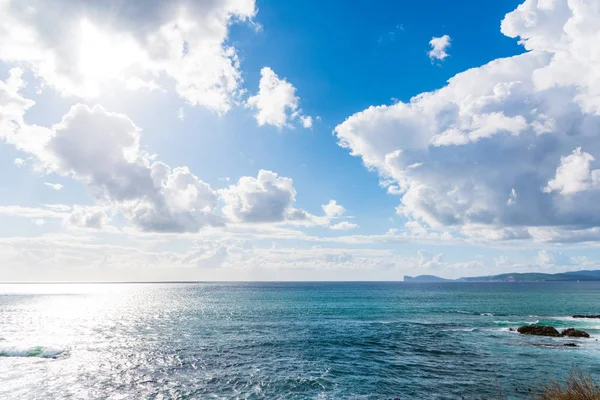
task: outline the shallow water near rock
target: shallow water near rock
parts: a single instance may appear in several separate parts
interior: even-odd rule
[[[527,398],[527,389],[538,387],[549,378],[562,379],[573,367],[600,377],[600,320],[571,318],[577,314],[597,314],[600,309],[600,283],[565,283],[255,283],[141,284],[66,284],[0,285],[0,399],[37,399],[60,398],[80,399],[163,398],[192,399],[214,398],[263,399],[452,399],[494,397],[499,386],[509,398]],[[531,323],[555,326],[559,331],[571,327],[587,331],[592,338],[538,337],[509,332],[509,328]]]

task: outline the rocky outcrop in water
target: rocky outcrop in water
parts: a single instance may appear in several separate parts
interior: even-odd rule
[[[600,319],[600,315],[573,315],[572,318],[596,318]]]
[[[588,338],[591,336],[586,332],[581,330],[577,330],[573,328],[570,328],[566,329],[561,332],[561,336],[575,337],[578,338]]]
[[[544,336],[559,337],[560,333],[552,326],[540,326],[529,325],[525,326],[521,326],[516,330],[521,334],[533,335]]]
[[[533,346],[540,347],[550,347],[554,348],[573,347],[577,347],[579,346],[575,343],[554,344],[539,343],[535,343],[537,344],[532,344]]]
[[[559,333],[554,327],[550,326],[544,326],[526,325],[518,328],[517,331],[521,334],[542,336],[559,337],[589,338],[590,336],[587,332],[571,328],[566,329]]]

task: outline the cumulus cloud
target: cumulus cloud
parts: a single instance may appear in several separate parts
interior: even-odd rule
[[[336,218],[342,216],[346,211],[344,207],[338,204],[336,200],[330,200],[328,204],[322,205],[322,208],[326,216],[330,217],[331,218]]]
[[[277,173],[265,170],[260,170],[257,177],[241,177],[237,183],[219,192],[224,201],[223,214],[233,221],[240,222],[279,222],[297,219],[307,219],[305,212],[293,208],[296,194],[292,179],[284,177],[279,177]]]
[[[573,267],[568,269],[574,269],[581,268],[583,259],[580,257],[570,257],[565,254],[561,252],[546,250],[539,250],[537,256],[534,263],[544,268],[565,267]]]
[[[163,163],[152,161],[153,157],[140,149],[140,129],[125,115],[110,112],[100,106],[90,107],[80,104],[73,106],[58,124],[50,128],[29,125],[24,122],[23,115],[33,102],[22,97],[18,92],[23,85],[20,75],[22,71],[14,69],[5,83],[0,80],[0,138],[37,158],[37,162],[41,169],[72,177],[89,184],[98,200],[119,210],[139,229],[150,231],[179,232],[196,231],[205,225],[217,225],[221,223],[220,218],[213,213],[217,202],[217,194],[211,187],[192,174],[187,167],[171,168]],[[60,188],[53,184],[54,189]]]
[[[582,151],[581,148],[577,148],[571,155],[561,158],[560,166],[557,168],[555,176],[543,190],[548,193],[557,191],[564,195],[572,194],[598,187],[600,186],[600,170],[591,170],[590,165],[596,159],[588,153]]]
[[[407,219],[438,229],[456,228],[466,235],[484,233],[497,240],[543,237],[549,229],[560,228],[561,240],[575,226],[579,230],[600,226],[600,217],[595,206],[600,200],[600,191],[594,190],[598,177],[595,159],[600,153],[600,73],[597,67],[600,56],[600,48],[596,46],[600,32],[600,8],[595,0],[542,2],[527,0],[502,21],[502,33],[519,38],[529,52],[517,56],[499,59],[456,75],[440,90],[415,96],[409,102],[369,108],[350,117],[334,129],[340,145],[361,158],[367,167],[378,172],[388,188],[402,197],[398,213]]]
[[[449,35],[444,35],[440,37],[433,37],[429,43],[432,49],[428,53],[428,55],[432,61],[437,60],[442,61],[450,55],[445,51],[451,46],[451,39]]]
[[[99,204],[125,216],[126,220],[142,231],[161,232],[195,232],[206,226],[219,226],[226,222],[243,223],[290,223],[309,226],[327,226],[330,218],[315,216],[294,206],[296,191],[290,178],[282,177],[271,171],[261,170],[257,177],[244,177],[219,193],[192,173],[187,167],[171,168],[140,148],[141,129],[126,115],[111,112],[100,106],[89,107],[82,104],[73,105],[59,123],[49,128],[29,125],[23,119],[24,114],[34,103],[18,94],[23,86],[19,70],[13,70],[6,82],[0,81],[0,110],[1,138],[33,156],[36,169],[70,177],[88,184]],[[78,209],[73,215],[72,225],[97,225],[96,221],[107,221],[95,212],[92,217]],[[47,183],[50,188],[59,189],[56,185]],[[219,210],[219,196],[224,207]]]
[[[54,168],[58,171],[89,183],[95,189],[98,198],[116,206],[137,226],[143,230],[175,232],[196,231],[203,226],[219,223],[213,214],[217,198],[216,192],[190,172],[187,167],[176,168],[172,169],[164,163],[151,161],[150,156],[141,150],[139,143],[141,130],[125,115],[112,113],[99,106],[91,108],[84,105],[75,105],[63,118],[60,124],[53,127],[53,135],[48,144],[48,148],[55,161]]]
[[[179,95],[192,105],[200,105],[225,113],[239,94],[242,79],[236,49],[227,44],[230,24],[250,20],[256,13],[255,0],[222,0],[178,3],[152,0],[141,3],[115,1],[59,0],[48,8],[43,0],[7,0],[0,2],[0,60],[26,66],[47,85],[53,87],[61,93],[87,97],[98,95],[114,80],[126,82],[126,88],[155,90],[160,85],[148,77],[169,78]]]
[[[101,229],[108,223],[108,217],[104,209],[100,207],[87,207],[76,206],[73,209],[67,220],[70,225],[81,228]]]
[[[61,184],[46,182],[44,182],[44,186],[45,185],[51,189],[56,191],[60,191],[63,187],[63,185]]]
[[[278,77],[272,69],[268,67],[261,68],[261,76],[258,93],[247,100],[247,106],[256,110],[255,118],[259,126],[270,125],[280,128],[291,126],[291,122],[298,118],[304,128],[312,128],[312,117],[303,115],[302,111],[299,107],[299,98],[296,94],[296,88],[286,80]]]

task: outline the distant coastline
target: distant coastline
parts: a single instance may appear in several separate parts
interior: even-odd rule
[[[553,282],[595,281],[600,281],[600,270],[582,270],[568,272],[551,274],[543,273],[507,273],[495,275],[471,277],[463,277],[456,279],[448,279],[432,275],[404,276],[404,281],[407,282],[433,283],[438,282]]]

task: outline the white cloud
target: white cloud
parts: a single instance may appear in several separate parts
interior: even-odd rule
[[[58,191],[63,188],[63,185],[59,184],[61,183],[56,183],[44,182],[44,185],[48,186],[50,189]]]
[[[569,230],[574,238],[588,237],[579,233],[582,228],[600,227],[600,217],[595,206],[600,200],[600,191],[595,190],[598,174],[592,166],[600,151],[600,73],[597,67],[600,56],[600,48],[596,45],[600,36],[600,10],[594,1],[569,2],[562,0],[537,8],[538,1],[529,0],[506,16],[502,24],[502,32],[511,37],[520,37],[529,52],[512,57],[499,59],[456,75],[440,90],[415,96],[410,102],[369,108],[350,117],[335,129],[340,145],[361,158],[367,167],[378,172],[383,182],[393,182],[393,192],[401,195],[399,215],[428,227],[448,231],[454,230],[468,236],[482,234],[491,240],[510,240],[533,238],[544,240],[557,234],[549,229],[560,228],[559,240],[566,240]],[[576,191],[576,197],[562,194]]]
[[[68,223],[72,226],[83,228],[102,229],[108,223],[108,217],[104,209],[100,207],[87,207],[75,206],[68,218]]]
[[[428,269],[433,268],[438,268],[444,265],[443,258],[443,253],[435,254],[425,250],[418,250],[417,255],[418,253],[418,264],[420,268],[424,268]]]
[[[27,161],[21,158],[15,158],[13,164],[18,167],[22,167],[26,162]]]
[[[178,110],[177,114],[177,118],[181,121],[183,122],[183,121],[185,117],[184,111],[182,107],[181,106]]]
[[[19,68],[14,68],[9,71],[9,77],[4,81],[0,80],[0,138],[15,146],[20,150],[26,151],[43,148],[45,142],[38,143],[28,135],[19,134],[25,124],[23,119],[27,110],[34,105],[33,101],[22,96],[19,92],[26,85],[22,78],[23,71]],[[15,160],[15,165],[21,164],[21,161]]]
[[[344,207],[338,204],[336,200],[330,200],[328,204],[322,205],[322,208],[325,213],[326,216],[330,218],[336,218],[342,216],[346,211]]]
[[[432,49],[428,53],[428,55],[432,61],[437,60],[442,61],[450,55],[445,51],[451,46],[451,39],[449,35],[444,35],[440,37],[433,37],[429,43]]]
[[[291,219],[306,219],[305,213],[293,208],[296,194],[292,179],[284,177],[280,177],[272,171],[260,170],[257,177],[243,177],[235,184],[221,190],[220,194],[225,203],[223,210],[224,215],[234,222],[281,222]]]
[[[549,252],[544,250],[540,250],[542,251],[539,251],[536,259],[537,263],[541,265],[546,267],[555,265],[555,261],[553,255]]]
[[[178,5],[173,2],[152,1],[141,3],[125,3],[113,0],[101,2],[59,0],[50,7],[41,0],[5,0],[0,3],[0,60],[26,66],[47,85],[53,87],[61,93],[87,97],[94,96],[115,85],[106,85],[112,81],[126,82],[126,87],[154,89],[159,86],[147,77],[154,76],[170,79],[179,95],[192,105],[200,105],[225,113],[239,95],[242,78],[236,49],[227,44],[230,24],[250,20],[256,13],[254,0],[218,0],[207,2],[188,2]]]
[[[6,82],[0,81],[0,91],[4,90],[7,94],[0,97],[0,110],[9,110],[5,115],[0,114],[0,123],[8,127],[0,132],[5,140],[35,157],[35,168],[43,172],[52,172],[79,180],[89,185],[100,206],[109,208],[124,215],[126,220],[142,231],[159,232],[196,232],[203,227],[223,225],[227,220],[236,223],[290,223],[309,226],[328,226],[328,217],[317,217],[294,207],[296,192],[291,179],[279,176],[274,172],[261,170],[256,178],[243,176],[237,183],[217,192],[197,177],[186,167],[171,168],[140,148],[141,129],[125,115],[108,111],[100,106],[89,107],[82,104],[73,105],[59,123],[50,128],[27,125],[22,116],[33,103],[17,93],[22,86],[19,70],[14,70]],[[75,225],[89,225],[88,221],[107,220],[95,214],[90,218],[79,210],[73,216]],[[220,195],[224,205],[221,216],[217,207]]]
[[[256,110],[255,118],[259,126],[267,125],[271,125],[280,129],[284,127],[289,127],[292,120],[299,118],[304,128],[308,128],[312,127],[312,117],[303,115],[301,109],[299,109],[299,97],[296,96],[296,88],[286,80],[277,76],[272,69],[268,67],[261,68],[261,76],[258,94],[247,99],[247,106]]]
[[[145,91],[163,90],[154,80],[150,80],[146,81],[138,77],[133,77],[128,79],[125,85],[126,89],[135,91],[136,90],[147,90]]]
[[[310,116],[300,116],[300,119],[304,128],[308,128],[306,129],[312,128],[313,124],[313,118]]]
[[[581,148],[577,148],[571,155],[561,158],[560,166],[557,168],[555,177],[549,181],[544,191],[548,193],[556,191],[564,195],[572,194],[591,189],[600,187],[600,170],[590,170],[590,164],[595,161],[594,157],[587,153],[582,151]]]
[[[45,169],[83,181],[91,186],[99,202],[107,204],[123,212],[129,221],[142,230],[176,232],[196,231],[204,226],[223,223],[214,213],[218,195],[207,184],[200,180],[185,167],[172,169],[163,163],[152,161],[150,155],[141,150],[139,143],[141,130],[125,115],[109,112],[99,105],[92,108],[79,104],[72,107],[59,124],[50,129],[36,126],[36,133],[32,139],[31,127],[20,121],[7,138],[8,143],[15,143],[17,147],[36,156]]]
[[[341,222],[333,225],[332,224],[330,228],[334,230],[349,230],[357,228],[358,226],[357,224],[349,222],[350,221],[343,221]]]
[[[0,206],[0,215],[28,218],[33,220],[38,219],[56,219],[61,220],[68,216],[68,212],[72,208],[62,205],[46,205],[46,206],[37,208],[33,207],[11,206]]]

